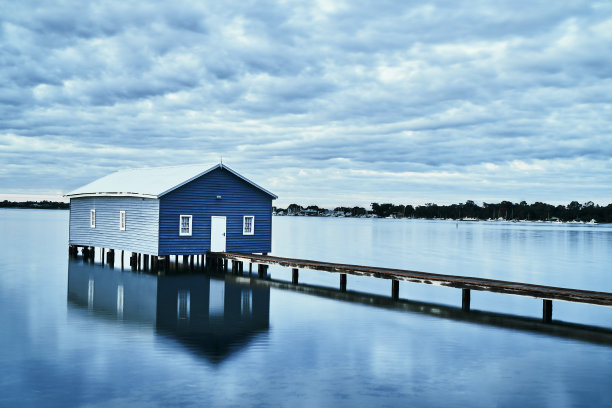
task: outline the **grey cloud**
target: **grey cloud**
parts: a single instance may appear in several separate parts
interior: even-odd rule
[[[157,2],[71,2],[61,3],[20,2],[7,4],[0,20],[0,138],[7,134],[44,142],[31,152],[11,138],[0,139],[0,162],[14,170],[0,174],[0,189],[7,190],[17,181],[34,189],[47,185],[74,186],[70,173],[101,175],[118,167],[216,160],[221,155],[263,179],[280,172],[296,178],[297,168],[309,172],[365,171],[378,174],[413,172],[430,178],[431,188],[402,181],[400,185],[428,195],[436,191],[486,191],[468,180],[488,177],[500,186],[523,182],[537,193],[547,182],[558,195],[563,190],[549,163],[561,163],[558,172],[577,172],[596,191],[612,190],[605,172],[582,166],[580,159],[590,160],[596,169],[608,168],[612,154],[611,89],[612,8],[607,3],[575,2],[554,5],[542,2],[456,2],[438,1],[424,5],[393,1],[329,4],[329,11],[309,2],[283,3]],[[393,191],[398,180],[388,175],[360,183],[350,175],[327,187],[318,181],[278,184],[281,194],[315,196],[318,191],[332,192],[357,186],[367,195]],[[507,169],[504,177],[473,173],[485,162]],[[527,177],[510,163],[544,163]],[[462,175],[461,181],[426,176],[434,171]],[[509,194],[519,194],[520,187],[508,187]],[[71,166],[75,171],[65,174],[60,166]],[[37,166],[36,175],[24,169]]]

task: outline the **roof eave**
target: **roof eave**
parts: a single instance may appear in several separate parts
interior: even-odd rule
[[[257,188],[264,192],[272,197],[272,199],[276,199],[279,197],[274,194],[260,186],[243,176],[226,166],[223,166],[223,163],[218,166],[227,170],[236,176]]]
[[[100,192],[96,193],[86,193],[66,194],[62,197],[72,198],[95,197],[130,197],[145,198],[156,199],[160,198],[157,195],[125,192]]]

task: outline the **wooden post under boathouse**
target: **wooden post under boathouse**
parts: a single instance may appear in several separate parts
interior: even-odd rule
[[[129,266],[134,270],[156,270],[161,267],[167,270],[172,266],[176,269],[181,258],[183,268],[193,269],[204,265],[206,252],[237,251],[243,253],[269,253],[271,249],[272,219],[272,201],[278,197],[223,164],[219,164],[207,169],[199,165],[133,169],[118,171],[87,184],[65,195],[70,199],[69,253],[74,256],[81,250],[84,260],[92,262],[98,249],[101,262],[114,268],[116,253],[122,268],[125,256],[129,256]]]

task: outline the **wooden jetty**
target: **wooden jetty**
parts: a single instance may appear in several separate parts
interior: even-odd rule
[[[501,293],[543,299],[542,317],[544,322],[550,322],[552,318],[552,300],[557,300],[607,306],[612,306],[612,293],[547,286],[482,278],[429,273],[407,270],[323,262],[308,260],[230,252],[208,253],[211,260],[222,260],[227,270],[227,259],[242,264],[242,262],[257,263],[259,267],[258,271],[260,276],[264,275],[268,265],[277,265],[292,268],[292,284],[297,285],[299,280],[299,269],[305,269],[331,272],[340,274],[340,292],[346,291],[347,275],[366,276],[392,280],[391,298],[399,299],[399,281],[404,281],[423,284],[430,284],[457,288],[462,290],[462,308],[465,312],[470,310],[470,291],[474,290]]]
[[[132,252],[129,258],[132,271],[171,272],[182,270],[206,270],[227,273],[229,268],[228,264],[231,260],[231,271],[235,274],[243,274],[245,262],[249,263],[249,274],[253,273],[252,264],[257,264],[258,278],[266,278],[269,265],[276,265],[292,268],[292,278],[291,285],[299,286],[299,269],[339,273],[339,292],[347,292],[347,275],[365,276],[391,280],[391,300],[399,301],[399,281],[405,281],[415,283],[437,285],[462,289],[462,300],[461,307],[464,312],[470,312],[471,290],[500,293],[542,299],[542,320],[546,323],[552,322],[552,300],[607,306],[612,306],[612,293],[540,285],[482,278],[430,273],[409,270],[323,262],[318,261],[234,252],[207,252],[206,254],[182,256],[182,264],[179,263],[179,255],[152,256]],[[69,254],[76,257],[80,247],[84,261],[93,262],[95,251],[93,247],[70,245]],[[116,252],[112,249],[99,248],[101,264],[108,263],[110,267],[114,267],[115,256]],[[122,269],[124,266],[124,250],[119,255]]]

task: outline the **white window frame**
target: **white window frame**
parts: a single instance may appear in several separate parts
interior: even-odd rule
[[[244,216],[243,217],[243,235],[254,235],[254,231],[255,217],[254,215],[246,215]],[[247,218],[251,218],[250,232],[246,230],[247,225],[246,222]]]
[[[179,236],[191,236],[192,234],[192,215],[185,215],[181,214],[179,217]],[[187,233],[184,233],[182,230],[182,225],[183,217],[188,217],[189,221],[189,229]]]
[[[125,231],[126,229],[126,212],[125,210],[121,210],[120,213],[119,228],[121,231]]]
[[[91,209],[90,212],[90,228],[96,228],[96,211],[95,209]]]

